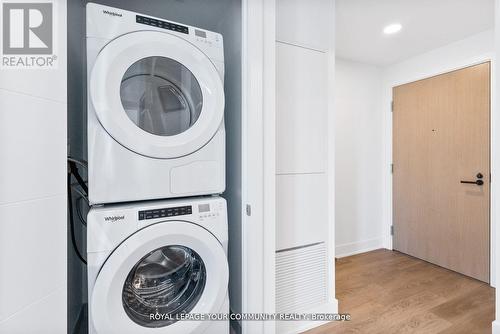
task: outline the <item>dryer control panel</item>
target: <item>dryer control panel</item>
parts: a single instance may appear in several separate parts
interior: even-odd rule
[[[136,15],[136,22],[138,23],[152,26],[165,29],[174,31],[186,34],[189,34],[189,28],[186,26],[170,22],[157,19],[139,15]]]
[[[155,219],[160,218],[179,216],[192,214],[192,206],[181,206],[179,207],[172,207],[160,209],[147,210],[139,211],[138,216],[139,214],[139,220]]]

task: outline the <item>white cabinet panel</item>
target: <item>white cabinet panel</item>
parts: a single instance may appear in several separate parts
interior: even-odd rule
[[[327,152],[328,88],[328,67],[327,54],[281,43],[277,43],[277,58],[276,62],[277,70],[277,113],[276,117],[277,137],[277,174],[302,173],[317,173],[326,171]]]
[[[0,320],[0,333],[19,334],[31,333],[44,334],[67,334],[66,319],[66,286],[62,287],[39,301],[29,306],[6,320]]]
[[[0,168],[0,205],[3,204],[57,195],[65,193],[66,171],[66,105],[61,103],[10,92],[0,89],[0,155],[1,159]]]
[[[283,42],[325,51],[329,50],[332,46],[334,26],[334,0],[277,0],[276,4],[277,8],[276,24],[277,30],[277,40]]]
[[[328,205],[327,178],[325,174],[307,174],[303,175],[277,175],[276,200],[277,224],[276,228],[278,232],[276,236],[276,249],[279,250],[321,242],[328,242]]]
[[[66,195],[44,199],[0,206],[0,322],[20,311],[29,305],[47,296],[61,287],[66,287],[66,240],[67,234],[66,211]],[[52,321],[54,324],[65,323],[65,312],[61,313],[50,311],[50,318],[44,322]],[[66,305],[65,298],[58,302]],[[0,331],[0,333],[14,333],[17,331],[8,332]],[[37,308],[35,313],[43,311]]]

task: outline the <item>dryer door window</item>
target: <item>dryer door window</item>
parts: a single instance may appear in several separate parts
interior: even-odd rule
[[[124,147],[139,154],[153,158],[167,159],[183,157],[197,151],[209,142],[220,128],[223,122],[225,100],[223,83],[218,68],[210,57],[188,41],[168,33],[152,31],[138,31],[123,35],[109,42],[99,53],[89,75],[89,110],[93,110],[101,126],[111,137]]]
[[[154,56],[141,59],[130,66],[125,73],[121,82],[120,95],[123,107],[128,117],[141,129],[152,134],[162,136],[172,136],[182,133],[192,127],[199,118],[203,104],[202,92],[199,84],[192,72],[180,63],[167,57]]]
[[[198,302],[204,290],[206,281],[206,269],[203,261],[197,253],[188,247],[174,245],[160,248],[151,252],[142,258],[132,269],[128,275],[123,288],[122,300],[125,311],[132,321],[143,327],[155,328],[169,326],[177,321],[176,315],[190,312]],[[158,315],[156,318],[151,315]]]

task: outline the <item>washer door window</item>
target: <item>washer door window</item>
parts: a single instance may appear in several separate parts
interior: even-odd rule
[[[123,289],[123,306],[128,316],[136,323],[145,327],[164,327],[176,322],[176,316],[183,313],[189,313],[195,306],[199,300],[204,290],[206,281],[206,269],[202,258],[193,250],[183,246],[175,245],[160,248],[151,252],[141,259],[132,269],[127,277]],[[168,314],[170,318],[160,318],[152,323],[150,315],[161,314]]]
[[[90,99],[98,119],[106,131],[118,142],[125,147],[139,154],[155,158],[174,158],[190,154],[204,146],[215,134],[222,122],[224,110],[224,94],[222,81],[215,66],[203,52],[187,41],[170,33],[151,31],[140,31],[123,35],[110,42],[99,54],[90,75],[89,87]]]
[[[198,225],[186,222],[165,222],[149,226],[138,231],[117,247],[103,265],[96,279],[89,301],[92,325],[97,333],[132,333],[136,334],[171,333],[203,333],[210,321],[179,320],[179,315],[189,313],[219,313],[227,295],[228,283],[228,268],[226,256],[222,246],[212,234]]]

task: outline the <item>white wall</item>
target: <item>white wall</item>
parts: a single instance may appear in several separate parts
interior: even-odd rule
[[[381,178],[383,150],[382,140],[383,136],[383,120],[380,108],[382,99],[382,69],[378,67],[361,63],[344,60],[337,58],[335,74],[335,129],[336,141],[335,145],[336,211],[336,257],[346,256],[379,248],[383,246],[382,201],[382,182]]]
[[[66,30],[66,1],[57,1],[55,16],[58,24],[56,51],[59,60],[58,69],[0,70],[0,274],[0,333],[67,333],[66,316],[66,225]]]

